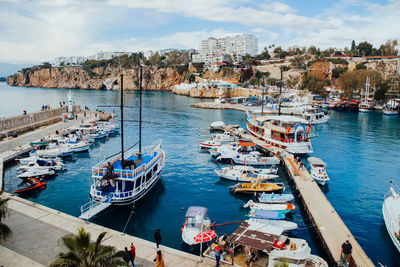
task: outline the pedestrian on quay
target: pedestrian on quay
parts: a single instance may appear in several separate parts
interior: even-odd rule
[[[159,246],[161,243],[162,238],[161,237],[160,229],[157,229],[154,233],[154,239],[156,243],[157,247],[158,249],[159,247]]]
[[[221,252],[222,254],[221,247],[220,249],[219,245],[217,245],[214,247],[215,255],[216,263],[216,267],[219,267]]]
[[[123,259],[125,261],[128,266],[129,266],[129,262],[131,261],[132,257],[131,251],[129,251],[127,247],[124,248],[125,252],[125,256],[124,254]]]
[[[341,251],[343,255],[345,260],[348,262],[349,262],[352,251],[352,246],[348,240],[345,240],[347,241],[342,244],[342,246]]]
[[[132,242],[130,248],[131,258],[131,262],[133,267],[135,266],[134,262],[136,254],[136,249],[134,245],[133,244]]]
[[[158,250],[156,254],[155,259],[153,260],[155,263],[155,267],[165,267],[163,254],[162,254],[161,250]]]

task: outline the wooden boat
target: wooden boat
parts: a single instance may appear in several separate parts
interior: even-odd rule
[[[35,191],[38,190],[45,189],[46,187],[46,183],[38,180],[39,179],[33,178],[28,178],[24,183],[23,181],[22,186],[20,189],[13,191],[13,193],[18,194],[22,194]]]
[[[293,203],[275,204],[260,203],[254,202],[251,200],[250,200],[245,204],[242,206],[245,208],[249,207],[253,209],[265,210],[276,211],[284,214],[292,211],[295,209],[295,205]]]
[[[231,187],[230,186],[230,191],[234,193],[252,194],[258,192],[271,192],[280,191],[285,189],[285,187],[283,183],[263,183],[260,181],[258,181],[254,183],[239,183]]]

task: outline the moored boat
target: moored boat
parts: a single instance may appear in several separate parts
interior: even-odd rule
[[[208,212],[207,208],[203,207],[196,206],[192,206],[188,208],[185,217],[185,221],[181,230],[182,232],[182,239],[186,244],[190,245],[194,245],[206,242],[213,240],[216,236],[216,232],[211,229],[211,221],[208,216]]]
[[[17,177],[22,179],[35,178],[44,178],[51,177],[55,175],[56,175],[55,171],[48,168],[46,169],[29,169],[26,171],[22,173],[17,175]]]
[[[289,231],[294,230],[298,228],[298,225],[295,223],[290,221],[282,220],[272,220],[256,218],[249,218],[249,219],[245,221],[249,223],[255,222],[263,224],[270,225],[281,228],[284,231]]]
[[[274,156],[272,157],[267,157],[261,156],[261,153],[257,151],[253,151],[247,154],[239,153],[238,153],[231,158],[232,159],[234,163],[238,164],[254,166],[267,166],[276,165],[280,164],[280,159]]]
[[[292,211],[295,209],[295,205],[292,203],[277,204],[265,203],[260,203],[254,202],[251,200],[250,200],[242,206],[245,208],[249,208],[248,207],[252,209],[265,210],[276,211],[282,213],[287,213]]]
[[[230,187],[230,191],[233,193],[251,194],[255,193],[264,192],[273,192],[280,191],[285,189],[285,187],[283,183],[263,183],[260,181],[256,181],[258,182],[250,183],[239,183],[235,185]]]
[[[210,124],[210,131],[224,131],[224,127],[226,126],[224,122],[222,121],[215,121]]]
[[[13,193],[18,194],[23,194],[28,193],[46,188],[46,183],[38,180],[39,179],[33,178],[29,178],[21,184],[17,190],[13,191]]]
[[[390,193],[385,197],[382,208],[382,212],[386,228],[389,235],[394,245],[400,254],[400,197],[399,192],[398,194],[392,185],[390,188]]]
[[[294,195],[292,194],[273,194],[261,193],[258,199],[260,201],[258,202],[267,203],[283,203],[291,201],[294,199]]]
[[[221,178],[233,181],[242,182],[247,182],[258,181],[259,179],[264,180],[272,180],[277,178],[280,176],[273,174],[277,172],[277,168],[263,169],[256,169],[250,166],[231,166],[229,167],[225,167],[221,170],[214,170]]]
[[[247,216],[251,218],[265,219],[272,220],[281,220],[285,218],[285,214],[277,211],[264,210],[256,209],[251,209],[248,215]]]
[[[326,172],[326,168],[327,164],[320,159],[315,157],[310,157],[309,156],[308,161],[310,164],[310,173],[312,178],[319,184],[323,186],[324,185],[330,180]]]
[[[225,133],[223,134],[218,134],[214,136],[213,136],[208,140],[207,140],[200,142],[199,143],[200,148],[204,149],[208,149],[212,148],[219,147],[225,144],[228,144],[235,141],[235,138],[229,134]]]
[[[330,113],[326,113],[322,110],[319,108],[311,107],[307,107],[304,111],[302,117],[304,119],[308,121],[310,125],[311,124],[319,124],[328,122],[330,118]]]

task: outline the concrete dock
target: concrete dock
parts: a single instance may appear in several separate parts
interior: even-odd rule
[[[280,148],[274,147],[251,135],[247,134],[243,138],[252,139],[257,145],[275,155],[280,156],[288,173],[301,197],[305,208],[312,221],[315,228],[322,242],[323,246],[330,258],[330,266],[334,264],[339,264],[341,256],[341,246],[344,241],[349,240],[353,247],[352,256],[355,266],[366,267],[371,266],[375,266],[358,243],[324,194],[308,172],[304,167],[299,170],[299,166],[294,159],[294,155]]]

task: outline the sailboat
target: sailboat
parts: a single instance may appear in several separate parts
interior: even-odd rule
[[[165,164],[165,153],[161,146],[161,142],[147,147],[142,148],[142,72],[142,68],[140,65],[140,81],[139,86],[140,90],[139,129],[139,149],[132,147],[125,151],[124,148],[124,128],[123,124],[124,120],[123,113],[124,109],[123,74],[120,75],[121,81],[121,102],[120,106],[121,116],[121,152],[115,155],[109,157],[93,166],[92,169],[92,183],[90,187],[90,195],[91,201],[85,204],[81,208],[81,214],[79,218],[88,220],[108,207],[112,205],[128,205],[134,203],[146,195],[152,189],[159,179],[162,170]]]
[[[373,110],[373,106],[371,104],[369,99],[370,91],[370,77],[367,77],[366,80],[365,89],[364,94],[361,94],[362,97],[361,102],[359,105],[359,112],[370,112]]]
[[[387,100],[387,101],[383,109],[383,114],[386,115],[395,115],[399,114],[399,107],[400,99],[399,94],[400,96],[398,82],[393,82],[391,85],[391,87],[387,93],[386,92]],[[397,86],[394,85],[396,84]]]

